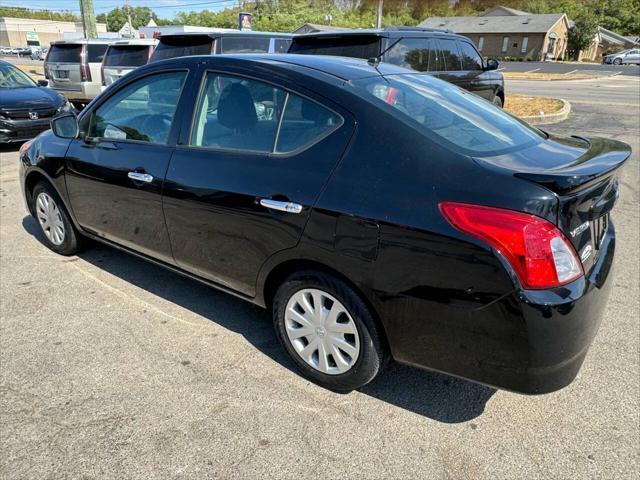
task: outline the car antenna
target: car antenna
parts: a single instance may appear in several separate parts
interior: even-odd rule
[[[390,50],[403,39],[401,38],[403,37],[399,38],[394,42],[390,45],[378,55],[374,57],[369,58],[367,61],[368,64],[373,67],[377,69],[378,66],[382,59],[383,55],[387,53]]]

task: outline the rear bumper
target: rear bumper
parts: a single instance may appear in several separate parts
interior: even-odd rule
[[[81,82],[79,89],[76,84],[72,86],[68,84],[58,83],[53,82],[50,80],[51,87],[69,100],[81,102],[88,102],[101,93],[102,89],[101,82]]]
[[[543,394],[558,390],[570,384],[576,376],[600,325],[612,284],[611,271],[615,247],[615,231],[612,223],[602,243],[600,256],[588,276],[563,287],[544,291],[515,291],[483,307],[452,319],[440,319],[437,332],[425,322],[425,331],[410,332],[412,340],[401,346],[391,345],[394,356],[399,362],[438,371],[495,387],[526,394]]]
[[[15,120],[17,121],[6,120],[0,121],[0,143],[19,142],[28,140],[33,138],[42,132],[50,128],[50,119],[41,119],[37,120]]]

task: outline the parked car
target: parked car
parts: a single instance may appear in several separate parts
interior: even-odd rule
[[[46,57],[48,50],[48,49],[37,48],[32,50],[30,57],[33,60],[44,60]]]
[[[102,85],[101,72],[102,61],[107,48],[114,41],[107,39],[82,39],[78,40],[64,40],[52,42],[44,64],[45,77],[49,80],[51,87],[63,94],[79,109],[100,93]]]
[[[17,142],[31,139],[43,131],[49,129],[50,121],[56,114],[68,112],[71,107],[67,100],[50,88],[43,88],[47,86],[46,79],[36,83],[25,73],[15,66],[5,61],[0,60],[0,143]]]
[[[432,76],[384,63],[371,65],[360,59],[304,55],[226,55],[184,57],[140,67],[107,90],[78,116],[69,113],[53,120],[51,129],[20,150],[20,180],[27,205],[51,250],[64,255],[76,254],[85,237],[104,242],[271,310],[278,338],[304,376],[339,392],[361,387],[380,373],[389,358],[518,392],[545,393],[567,386],[575,377],[595,335],[613,283],[610,274],[616,237],[610,215],[618,195],[616,171],[630,156],[630,146],[612,139],[553,136],[529,126],[475,95]]]
[[[132,40],[118,41],[108,47],[104,56],[102,66],[102,82],[103,86],[108,86],[120,78],[133,70],[139,66],[147,64],[158,42],[156,39],[134,39]]]
[[[5,55],[9,55],[11,52],[11,47],[0,47],[0,54]]]
[[[621,65],[628,64],[640,64],[640,49],[630,49],[605,56],[602,63],[609,64]]]
[[[160,37],[159,42],[149,62],[184,56],[195,55],[243,53],[286,53],[291,43],[292,34],[264,32],[243,32],[235,30],[176,34],[164,35]]]
[[[320,55],[333,55],[369,59],[376,59],[422,72],[428,72],[440,78],[472,92],[499,106],[504,106],[505,92],[503,75],[497,71],[498,63],[496,59],[485,61],[469,39],[445,30],[401,27],[379,30],[362,30],[322,32],[294,36],[289,53]]]

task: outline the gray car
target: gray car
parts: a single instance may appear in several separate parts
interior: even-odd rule
[[[619,52],[615,54],[609,55],[605,58],[605,63],[612,63],[616,65],[636,64],[639,65],[640,63],[640,48],[635,48]]]
[[[68,98],[77,108],[81,108],[101,92],[102,82],[101,71],[102,61],[107,47],[115,41],[111,39],[81,39],[79,40],[65,40],[52,42],[44,64],[45,76],[49,81],[51,87]]]
[[[128,40],[119,41],[109,46],[104,56],[102,67],[102,84],[106,87],[136,68],[147,63],[158,43],[158,39],[132,39]]]

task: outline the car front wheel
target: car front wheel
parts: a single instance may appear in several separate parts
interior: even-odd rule
[[[63,203],[53,188],[47,182],[40,182],[34,188],[32,194],[32,210],[39,227],[44,236],[46,245],[55,252],[64,255],[74,255],[79,249],[80,237],[71,221]]]
[[[496,95],[493,100],[492,103],[496,106],[500,108],[504,107],[503,106],[503,103],[501,97],[497,95]]]
[[[622,60],[618,58],[616,59],[614,59],[613,63],[616,65],[620,65],[622,64]]]
[[[366,305],[354,290],[338,278],[322,272],[308,271],[293,274],[279,288],[273,301],[273,315],[276,332],[279,340],[302,374],[312,381],[333,391],[346,392],[362,387],[374,379],[383,368],[388,358],[387,349],[380,328]]]

